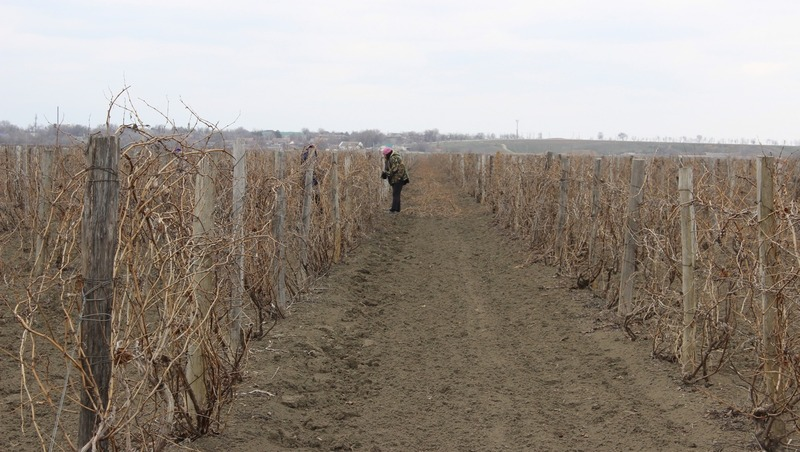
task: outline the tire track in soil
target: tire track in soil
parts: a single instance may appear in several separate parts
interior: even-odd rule
[[[378,232],[325,277],[311,297],[293,306],[293,315],[277,326],[268,340],[254,343],[248,373],[224,434],[187,445],[198,450],[242,450],[494,451],[753,450],[749,424],[707,419],[706,412],[725,408],[702,394],[680,385],[677,366],[649,359],[648,341],[630,343],[619,330],[606,328],[599,303],[589,292],[568,290],[569,281],[557,278],[554,269],[536,265],[522,266],[526,258],[492,226],[488,212],[473,201],[453,194],[461,213],[452,217],[415,215],[415,202],[421,194],[411,190],[405,195],[406,212],[381,218]]]

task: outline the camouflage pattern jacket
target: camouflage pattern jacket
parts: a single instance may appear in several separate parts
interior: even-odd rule
[[[385,171],[388,175],[388,182],[393,185],[402,181],[408,181],[408,175],[404,164],[400,156],[394,151],[385,162]]]

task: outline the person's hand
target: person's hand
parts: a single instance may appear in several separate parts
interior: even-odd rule
[[[383,179],[387,179],[388,177],[388,173],[385,171],[384,170],[381,174],[381,178]]]

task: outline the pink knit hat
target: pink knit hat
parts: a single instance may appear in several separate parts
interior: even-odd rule
[[[383,155],[386,156],[393,152],[392,148],[388,147],[383,147],[382,152]]]

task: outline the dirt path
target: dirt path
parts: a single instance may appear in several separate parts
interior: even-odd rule
[[[753,450],[750,426],[744,419],[713,415],[726,412],[707,392],[681,386],[676,365],[649,359],[648,341],[632,342],[605,320],[600,303],[586,291],[569,290],[570,281],[557,278],[552,268],[524,264],[525,256],[491,224],[489,213],[472,201],[447,191],[436,202],[441,203],[440,215],[423,213],[427,186],[419,176],[404,195],[404,213],[383,217],[378,232],[324,278],[312,295],[294,305],[292,317],[279,324],[265,341],[254,343],[248,374],[223,434],[185,445],[205,451],[330,450],[399,451],[631,451],[726,451]]]

